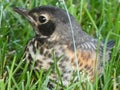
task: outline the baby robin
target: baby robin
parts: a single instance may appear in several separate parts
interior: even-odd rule
[[[18,8],[14,8],[14,11],[25,17],[29,21],[32,26],[34,30],[36,35],[28,42],[26,47],[25,50],[24,56],[25,56],[24,60],[29,60],[30,64],[35,63],[34,68],[35,69],[39,71],[41,70],[39,69],[49,70],[54,64],[56,61],[56,67],[57,65],[60,74],[58,75],[56,68],[53,68],[49,76],[50,79],[55,81],[57,82],[59,78],[58,78],[60,75],[63,85],[67,86],[69,85],[71,80],[74,78],[74,74],[78,71],[80,75],[84,75],[83,77],[87,76],[90,80],[94,81],[96,73],[99,77],[102,73],[103,69],[103,58],[102,60],[103,55],[103,51],[104,43],[100,41],[100,45],[98,45],[98,40],[90,36],[83,31],[82,30],[75,19],[71,14],[69,14],[70,18],[68,18],[68,15],[65,10],[61,9],[57,7],[49,6],[41,6],[35,8],[31,10],[29,10]],[[105,55],[105,61],[108,61],[110,58],[110,54],[112,46],[113,48],[114,42],[112,41],[108,42]],[[75,81],[79,80],[80,76],[76,75]],[[70,24],[71,26],[72,23],[72,28],[74,33],[71,32]],[[60,60],[55,61],[54,58],[55,60],[54,56]],[[73,41],[73,35],[74,36],[75,44]],[[71,24],[70,23],[71,20]]]

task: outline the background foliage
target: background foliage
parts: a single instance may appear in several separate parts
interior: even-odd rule
[[[21,16],[17,14],[13,11],[13,7],[19,7],[24,8],[31,9],[38,6],[45,5],[51,5],[56,6],[64,9],[63,0],[12,0],[0,0],[0,90],[10,89],[27,90],[32,90],[37,89],[35,88],[47,90],[48,77],[47,79],[48,74],[44,75],[44,77],[42,77],[43,74],[42,69],[39,75],[38,72],[36,75],[38,79],[35,78],[32,71],[33,70],[29,71],[27,70],[27,66],[26,64],[23,68],[23,63],[22,58],[25,46],[28,40],[34,36],[34,33],[31,26],[30,25],[25,19],[21,18]],[[103,90],[116,90],[120,90],[120,1],[118,0],[66,0],[65,2],[68,10],[71,14],[75,16],[78,22],[81,26],[83,30],[91,35],[96,38],[100,39],[104,41],[109,40],[115,40],[116,42],[112,53],[111,60],[109,64],[105,66],[104,75],[97,81],[93,84],[89,83],[86,85],[86,89],[89,90],[98,90],[99,88]],[[70,90],[70,87],[64,89],[69,90]],[[76,87],[74,83],[72,87]],[[81,85],[80,89],[82,89],[82,85],[80,84]],[[77,87],[76,90],[78,90]]]

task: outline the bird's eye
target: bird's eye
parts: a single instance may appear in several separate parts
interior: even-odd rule
[[[44,16],[42,14],[39,18],[40,23],[45,23],[47,20],[48,19]]]

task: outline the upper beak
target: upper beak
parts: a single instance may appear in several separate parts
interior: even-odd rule
[[[26,18],[28,18],[26,19],[32,23],[34,21],[32,17],[27,13],[30,11],[22,8],[18,8],[16,7],[12,9],[14,10],[14,11],[23,16]]]

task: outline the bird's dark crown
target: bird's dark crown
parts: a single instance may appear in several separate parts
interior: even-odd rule
[[[67,23],[68,21],[68,17],[66,11],[57,7],[49,6],[39,6],[41,7],[37,7],[31,10],[30,10],[29,14],[30,14],[34,13],[32,14],[37,13],[39,15],[44,14],[48,14],[49,17],[50,15],[51,19],[55,18],[60,19],[63,23]]]

